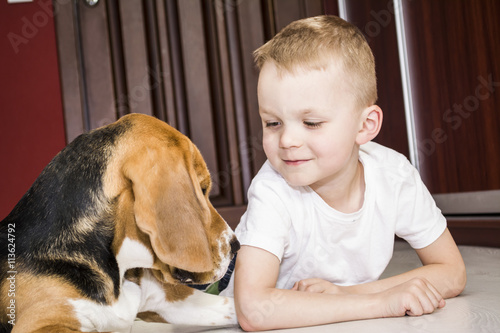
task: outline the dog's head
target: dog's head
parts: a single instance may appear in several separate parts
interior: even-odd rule
[[[109,175],[116,174],[122,175],[121,180],[112,184],[108,191],[119,191],[117,215],[125,229],[123,237],[135,237],[152,252],[153,264],[158,279],[171,283],[186,283],[203,284],[218,280],[223,276],[234,254],[239,248],[239,244],[232,230],[214,208],[209,200],[211,185],[211,178],[205,162],[196,146],[185,136],[165,123],[151,117],[140,115],[130,115],[120,120],[131,122],[132,126],[127,139],[121,140],[122,154],[117,156]]]

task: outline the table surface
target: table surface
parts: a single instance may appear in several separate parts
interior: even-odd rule
[[[345,322],[319,326],[272,331],[275,332],[312,333],[335,332],[368,332],[373,333],[382,332],[386,333],[395,332],[431,332],[448,333],[488,332],[495,333],[500,332],[500,249],[468,246],[459,246],[467,268],[467,285],[463,293],[458,297],[447,300],[447,305],[431,314],[418,317],[408,317],[388,318]],[[161,332],[170,333],[225,332],[244,332],[238,327],[210,327],[188,326],[153,323],[148,323],[137,321],[132,328],[131,333],[157,333]],[[414,250],[405,242],[396,242],[393,258],[381,278],[392,276],[420,266],[420,261]]]

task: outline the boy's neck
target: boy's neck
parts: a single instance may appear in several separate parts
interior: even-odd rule
[[[347,214],[357,212],[362,208],[364,201],[365,186],[364,173],[364,168],[361,162],[356,159],[354,166],[350,168],[340,177],[326,184],[317,186],[310,186],[314,191],[319,194],[326,203],[337,211]]]

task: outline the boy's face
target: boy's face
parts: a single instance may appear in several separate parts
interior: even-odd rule
[[[267,61],[260,71],[258,88],[259,111],[263,125],[263,146],[267,157],[275,169],[293,186],[310,186],[314,191],[321,186],[333,184],[343,176],[350,174],[349,170],[358,164],[358,146],[356,142],[357,135],[362,126],[361,113],[356,110],[354,100],[343,81],[350,78],[345,75],[340,75],[339,70],[331,66],[324,70],[307,70],[299,68],[293,73],[286,72],[278,73],[276,65],[271,61]]]

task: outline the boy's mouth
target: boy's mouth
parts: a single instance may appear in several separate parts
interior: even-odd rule
[[[286,165],[293,166],[297,166],[305,163],[309,161],[310,160],[283,160],[283,161]]]

